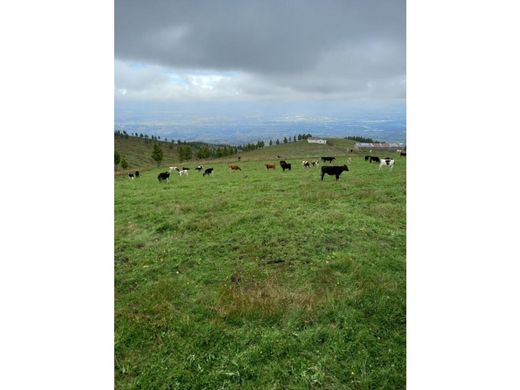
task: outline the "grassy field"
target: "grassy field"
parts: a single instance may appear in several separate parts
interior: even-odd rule
[[[299,160],[308,147],[296,144],[278,145],[281,156],[293,164],[293,171],[283,173],[277,164],[276,171],[267,172],[262,163],[277,161],[270,157],[276,150],[267,148],[242,155],[241,172],[229,172],[225,163],[213,163],[215,175],[207,178],[192,170],[188,177],[173,176],[169,183],[159,183],[156,178],[161,169],[144,172],[140,179],[115,178],[115,374],[117,389],[299,389],[312,388],[341,389],[405,389],[405,234],[406,160],[397,158],[394,171],[381,170],[357,156],[338,182],[329,175],[321,182],[318,168],[302,169]],[[315,152],[326,156],[324,148]]]

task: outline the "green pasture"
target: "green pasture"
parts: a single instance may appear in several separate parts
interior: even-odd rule
[[[365,162],[361,151],[337,183],[332,175],[321,181],[318,168],[302,169],[300,157],[310,150],[296,151],[283,144],[283,157],[293,165],[292,171],[282,172],[275,157],[276,150],[267,148],[242,155],[242,161],[237,163],[242,171],[231,173],[224,162],[202,163],[215,169],[214,176],[204,177],[193,169],[199,162],[179,164],[191,167],[188,178],[173,175],[168,183],[159,183],[156,176],[166,168],[144,171],[136,181],[121,176],[115,178],[115,376],[117,389],[405,389],[405,349],[406,159],[397,157],[393,172]],[[337,166],[347,161],[336,148]],[[275,162],[276,171],[267,171],[264,164]]]

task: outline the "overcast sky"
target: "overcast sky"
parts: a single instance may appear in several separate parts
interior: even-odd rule
[[[332,0],[308,1],[250,0],[218,1],[205,0],[172,1],[115,0],[115,86],[116,106],[129,102],[164,103],[189,102],[198,103],[273,102],[278,104],[300,102],[370,103],[386,104],[405,103],[405,0]]]

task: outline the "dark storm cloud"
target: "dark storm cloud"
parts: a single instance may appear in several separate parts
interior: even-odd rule
[[[270,85],[299,94],[315,93],[322,94],[343,92],[360,96],[403,97],[405,68],[405,2],[388,0],[288,1],[267,0],[251,1],[155,1],[115,0],[115,54],[118,61],[157,65],[174,70],[204,70],[216,72],[241,72],[248,75],[249,85],[243,84],[237,91],[269,90]]]

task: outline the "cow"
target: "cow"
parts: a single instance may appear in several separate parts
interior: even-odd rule
[[[290,171],[291,169],[291,164],[289,163],[284,162],[286,161],[282,161],[281,160],[280,165],[282,168],[285,173],[285,171],[286,169]]]
[[[267,169],[267,170],[271,169],[275,170],[275,166],[276,168],[275,164],[265,164],[265,165]]]
[[[188,176],[188,170],[184,170],[184,169],[178,172],[179,176]]]
[[[334,159],[335,161],[335,157],[321,157],[321,161],[326,162],[330,162],[331,164]]]
[[[182,170],[188,170],[191,168],[187,167],[182,167]]]
[[[165,180],[169,182],[170,172],[162,172],[158,175],[158,179],[160,183],[161,182]]]
[[[287,163],[285,160],[281,160],[280,163],[280,165],[284,164],[288,164]]]
[[[133,173],[128,173],[128,178],[133,180],[135,178],[135,174]]]
[[[380,161],[379,171],[384,166],[388,166],[390,170],[392,170],[394,165],[394,160],[389,158],[385,158]]]
[[[400,157],[406,157],[406,152],[401,152],[400,155]]]
[[[369,161],[370,160],[370,156],[366,155],[365,154],[365,159],[364,157],[365,161]]]
[[[369,160],[369,163],[374,162],[380,163],[381,161],[381,159],[377,156],[371,156]]]
[[[324,176],[325,174],[330,175],[335,175],[336,177],[336,182],[339,178],[339,177],[343,171],[349,171],[349,170],[346,164],[342,166],[322,166],[321,169],[321,180],[323,181]]]
[[[135,171],[134,175],[136,179],[137,178],[140,176],[140,172],[139,171]]]
[[[213,175],[214,169],[212,168],[209,168],[205,169],[205,170],[203,174],[203,176],[209,175]]]
[[[311,162],[313,167],[317,167],[319,164],[319,160],[315,160]]]
[[[169,167],[170,172],[174,170],[176,170],[178,173],[179,169],[179,168],[175,166],[171,166],[173,167]]]
[[[232,171],[236,171],[240,170],[241,172],[241,168],[239,166],[235,165],[229,165],[229,167],[231,170]]]
[[[200,165],[195,168],[195,169],[200,172],[203,168],[203,167],[204,166]]]
[[[305,168],[310,168],[311,166],[310,162],[308,161],[302,161],[302,167]]]

